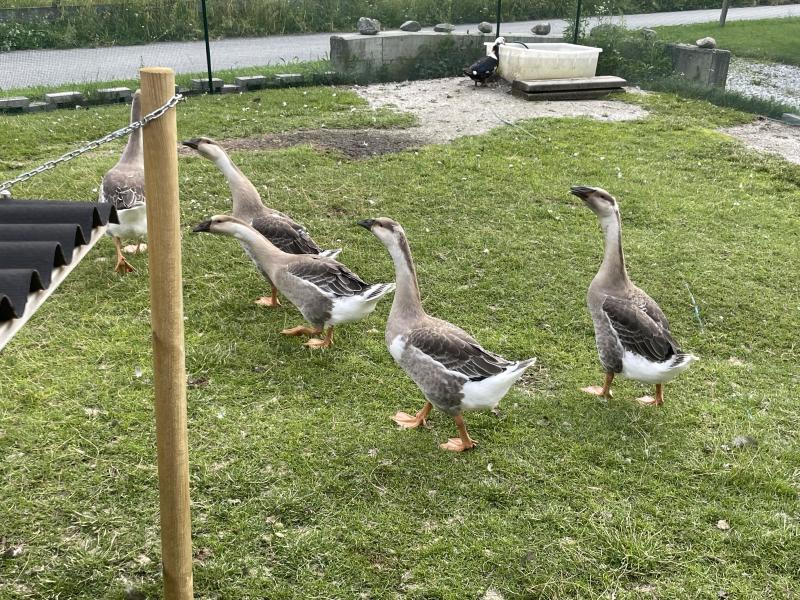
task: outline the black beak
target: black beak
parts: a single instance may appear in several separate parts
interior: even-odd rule
[[[375,219],[367,219],[359,221],[358,220],[358,224],[368,230],[372,230],[371,229],[375,223]]]
[[[190,140],[182,141],[182,145],[189,147],[197,151],[198,147],[198,146],[201,141],[200,139],[196,138]]]
[[[584,200],[596,190],[594,188],[585,186],[572,186],[570,189],[570,193]]]
[[[195,226],[192,230],[194,232],[210,232],[212,228],[210,228],[212,221],[210,220],[206,220]]]

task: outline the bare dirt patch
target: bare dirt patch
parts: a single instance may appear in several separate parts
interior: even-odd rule
[[[428,142],[419,136],[406,130],[356,129],[318,129],[266,135],[254,138],[243,138],[226,140],[223,145],[228,150],[262,150],[281,149],[299,145],[310,145],[318,150],[338,152],[352,159],[362,159],[384,154],[398,152],[408,149],[418,148]],[[195,151],[182,147],[180,153],[190,155]]]
[[[723,132],[740,140],[748,147],[760,151],[778,154],[793,163],[800,164],[800,127],[795,126],[768,119],[761,118],[751,123],[730,128],[722,129]]]
[[[636,120],[645,118],[649,114],[642,107],[612,100],[550,101],[529,101],[510,95],[510,85],[504,82],[486,87],[475,88],[473,82],[466,78],[445,78],[440,79],[380,84],[353,88],[374,107],[392,107],[413,113],[419,120],[419,126],[410,130],[429,143],[445,143],[466,135],[478,135],[498,127],[521,120],[546,117],[586,117],[608,121]]]

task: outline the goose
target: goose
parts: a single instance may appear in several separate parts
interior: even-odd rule
[[[486,350],[469,334],[453,324],[426,314],[422,306],[415,268],[405,233],[400,224],[389,218],[359,220],[359,224],[367,229],[381,241],[389,252],[394,264],[397,287],[386,327],[385,340],[391,355],[396,362],[419,387],[427,400],[422,408],[414,417],[402,411],[394,415],[393,419],[401,428],[415,428],[426,423],[426,419],[433,406],[453,417],[459,433],[459,438],[451,438],[439,447],[444,450],[460,452],[474,448],[477,442],[469,436],[462,412],[471,410],[495,409],[514,383],[536,362],[535,358],[519,361],[511,361]]]
[[[224,149],[215,141],[204,136],[181,142],[182,144],[197,151],[201,156],[214,163],[227,179],[231,191],[233,207],[233,216],[249,224],[281,250],[290,254],[299,254],[320,255],[335,259],[342,249],[322,250],[309,235],[306,230],[287,215],[264,205],[256,188],[232,161]],[[280,306],[275,285],[271,283],[271,295],[256,299],[256,304],[269,307],[276,307]],[[256,258],[249,256],[254,262]]]
[[[234,237],[240,242],[259,270],[301,313],[313,327],[297,326],[280,332],[286,336],[315,336],[325,332],[323,339],[312,338],[303,345],[313,348],[329,348],[333,341],[333,326],[343,323],[358,321],[374,311],[379,300],[396,288],[394,283],[368,284],[344,265],[327,256],[306,254],[293,254],[282,251],[253,227],[241,220],[228,215],[216,215],[194,227],[193,232],[206,232]]]
[[[476,88],[479,82],[485,87],[488,79],[494,75],[499,64],[499,46],[506,43],[504,37],[497,37],[491,51],[494,56],[488,55],[482,57],[463,71],[463,73],[472,79],[475,83]]]
[[[670,332],[668,321],[659,306],[649,295],[632,283],[626,270],[622,246],[620,212],[616,198],[601,188],[574,185],[569,192],[581,199],[598,216],[604,236],[604,259],[588,290],[587,305],[593,321],[598,354],[605,373],[604,385],[582,388],[585,392],[607,398],[611,397],[611,385],[616,374],[648,384],[655,384],[655,395],[638,398],[637,402],[645,406],[659,406],[663,404],[663,385],[685,370],[698,358],[694,355],[682,352]]]
[[[117,256],[115,272],[128,273],[136,270],[125,258],[122,251],[136,253],[146,251],[146,246],[141,240],[147,236],[147,225],[144,184],[144,158],[142,142],[142,131],[139,127],[131,133],[126,146],[118,162],[103,177],[99,192],[99,202],[113,204],[117,211],[119,223],[115,224],[109,223],[106,232],[114,240]],[[141,120],[141,92],[137,89],[132,100],[130,115],[130,123]],[[124,239],[136,240],[137,244],[122,248],[121,242]]]

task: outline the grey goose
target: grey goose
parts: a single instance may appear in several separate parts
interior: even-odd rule
[[[439,446],[444,450],[459,452],[473,448],[478,443],[469,436],[462,413],[467,410],[494,409],[511,387],[536,360],[510,361],[483,348],[475,339],[462,329],[448,322],[428,315],[422,307],[416,272],[406,235],[399,223],[387,218],[360,220],[360,225],[372,232],[386,247],[394,263],[397,288],[386,327],[385,340],[390,353],[396,362],[420,388],[427,402],[415,416],[399,411],[392,419],[403,428],[414,428],[424,424],[433,406],[453,417],[459,432],[459,438],[452,438]]]
[[[147,225],[144,182],[144,158],[142,142],[142,131],[140,127],[130,134],[125,148],[118,162],[103,177],[99,192],[99,202],[111,203],[116,208],[119,222],[117,224],[109,223],[106,231],[114,240],[117,255],[116,272],[128,273],[135,270],[124,257],[123,252],[138,252],[146,250],[146,245],[142,244],[142,240],[147,234]],[[133,96],[130,114],[130,123],[141,120],[141,92],[137,89]],[[137,244],[122,248],[121,240],[133,240]]]
[[[223,174],[228,182],[232,198],[232,215],[250,225],[282,251],[291,254],[323,255],[333,259],[337,257],[342,249],[324,250],[314,241],[303,227],[287,215],[277,210],[265,206],[258,191],[252,183],[233,162],[225,150],[215,141],[207,137],[198,137],[181,143],[197,151],[200,156],[214,163]],[[271,295],[260,298],[255,302],[261,306],[275,307],[280,306],[275,285],[271,282]]]
[[[293,304],[313,327],[300,326],[283,330],[281,334],[293,336],[315,336],[324,332],[323,339],[313,337],[303,345],[313,348],[328,348],[332,343],[334,326],[343,323],[358,321],[372,312],[380,299],[395,288],[394,283],[368,284],[344,265],[329,257],[309,254],[292,254],[282,251],[250,225],[232,216],[216,215],[194,227],[193,232],[206,232],[234,237],[241,243],[261,273],[266,278]]]
[[[655,384],[655,395],[636,399],[641,405],[663,405],[663,384],[673,379],[697,359],[694,355],[682,352],[671,333],[667,319],[660,307],[648,294],[631,282],[626,269],[622,245],[620,212],[618,203],[612,195],[600,188],[580,186],[573,186],[570,191],[584,202],[598,217],[604,236],[604,259],[588,290],[587,303],[593,322],[598,353],[605,375],[603,386],[588,386],[582,391],[607,398],[611,396],[611,385],[616,373],[647,384]]]

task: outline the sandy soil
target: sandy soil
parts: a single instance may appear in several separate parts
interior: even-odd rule
[[[600,120],[617,121],[643,119],[649,113],[640,107],[617,101],[602,100],[589,100],[562,102],[534,102],[515,97],[510,94],[510,86],[504,83],[492,85],[486,88],[475,88],[472,80],[462,77],[394,83],[379,84],[353,88],[374,107],[392,106],[415,114],[420,122],[420,126],[410,130],[428,143],[445,143],[462,136],[482,134],[494,128],[525,119],[548,117],[575,117],[584,116]]]
[[[751,123],[735,127],[724,129],[722,131],[740,140],[749,147],[756,150],[779,154],[792,163],[800,164],[800,127],[763,118]]]

